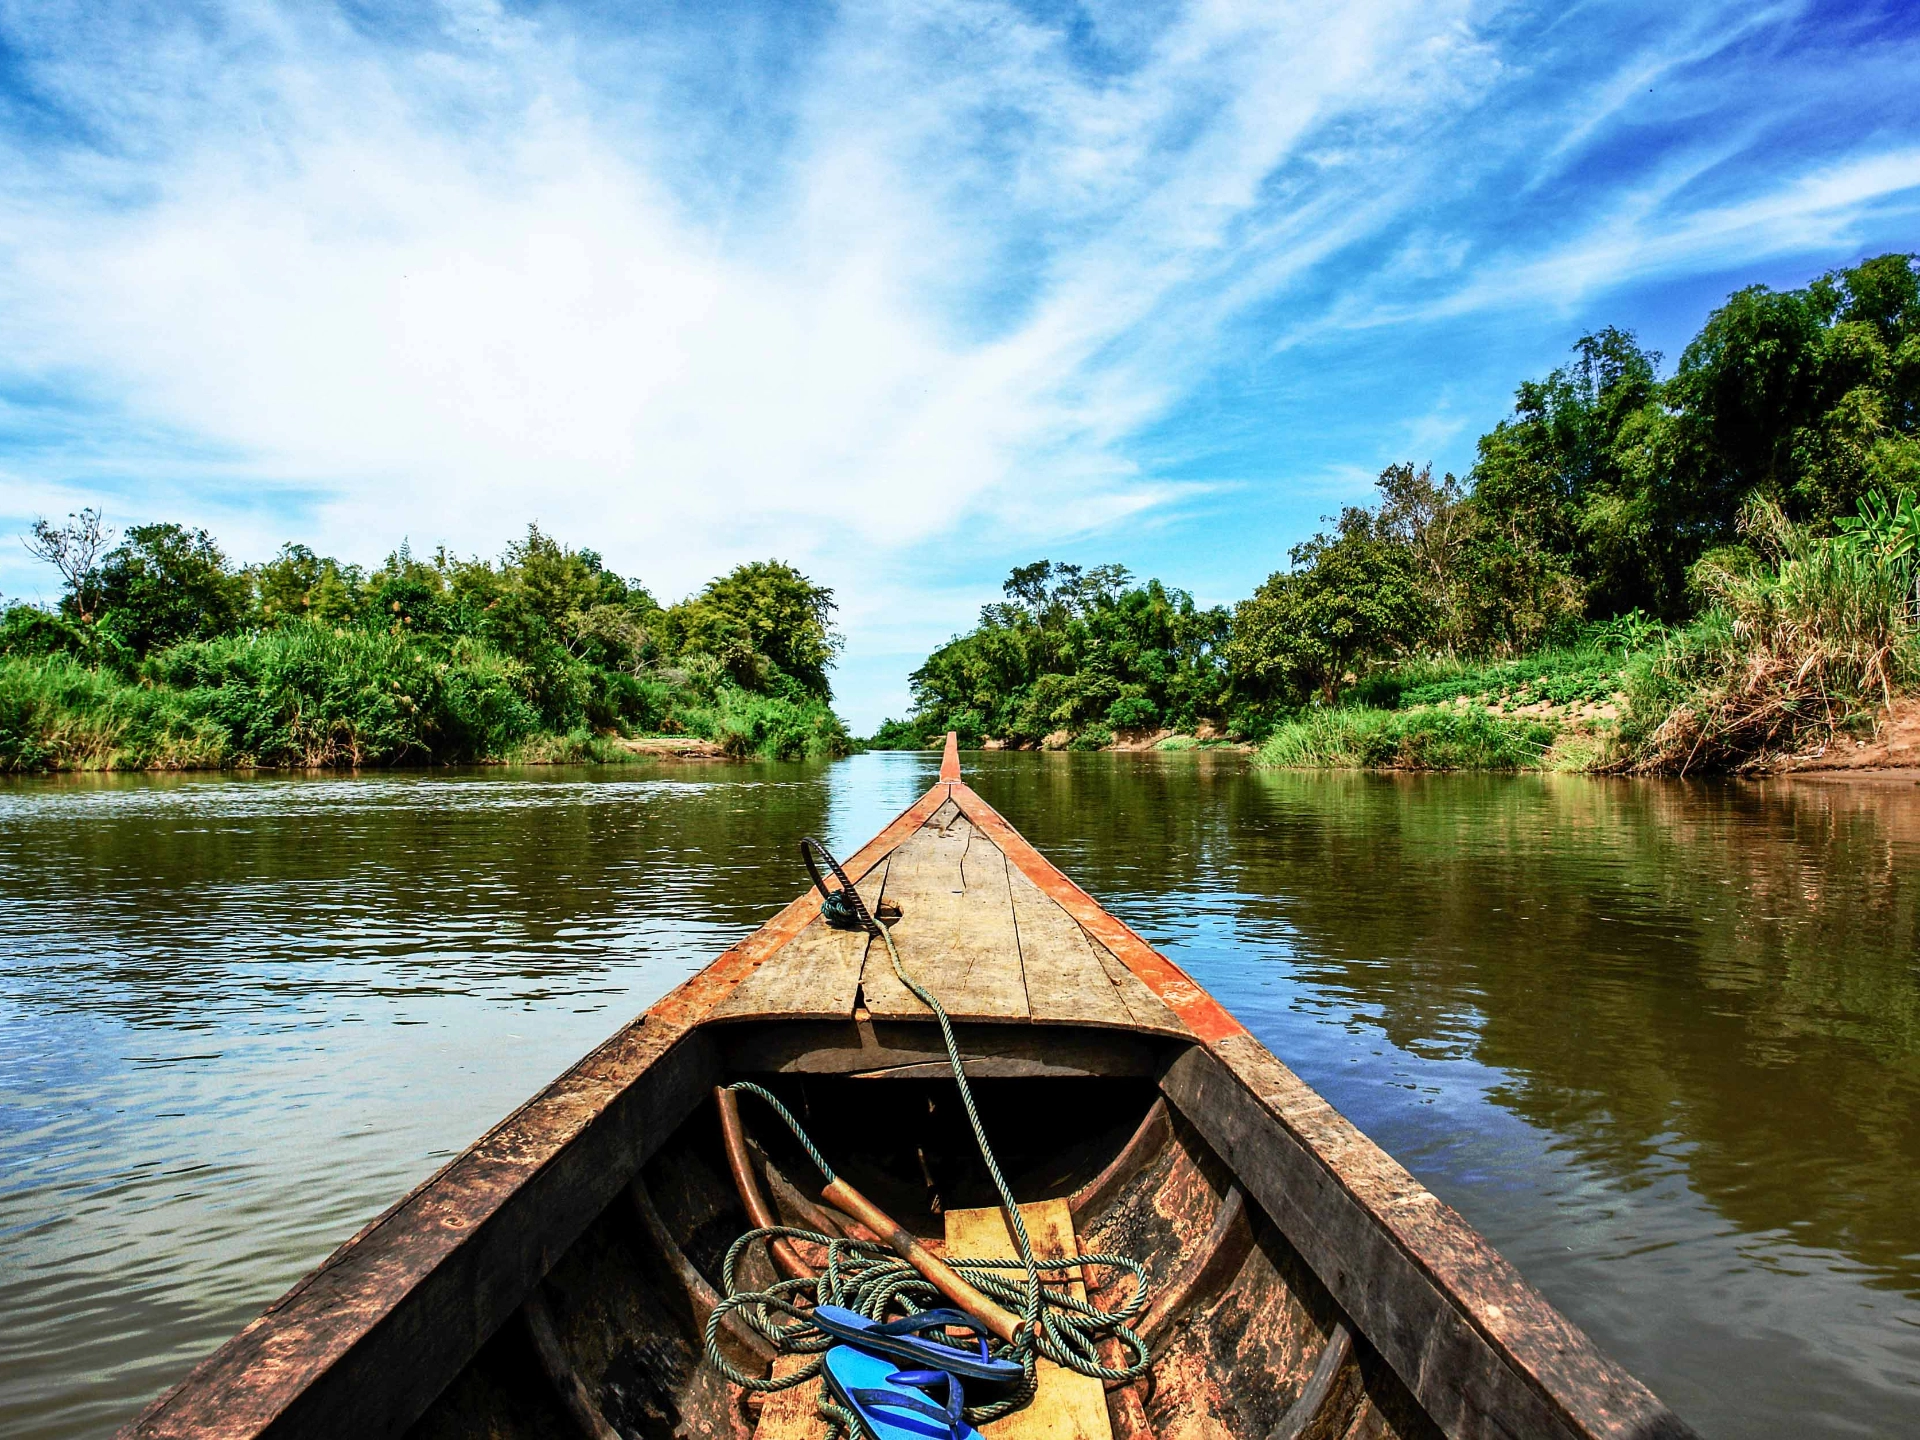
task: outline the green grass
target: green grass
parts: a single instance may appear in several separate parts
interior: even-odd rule
[[[711,705],[686,708],[681,714],[688,732],[716,741],[728,755],[743,758],[751,756],[780,760],[831,757],[848,753],[853,744],[838,717],[824,701],[800,702],[777,696],[759,695],[735,689],[722,689]]]
[[[748,693],[730,685],[698,692],[628,675],[585,672],[541,675],[474,638],[435,643],[386,631],[298,624],[266,632],[177,645],[152,657],[133,675],[61,655],[0,657],[0,771],[248,767],[311,768],[453,763],[489,759],[620,762],[632,758],[611,735],[661,727],[716,740],[731,754],[783,759],[844,754],[851,742],[827,703]]]
[[[1516,706],[1546,703],[1558,706],[1607,702],[1624,687],[1628,657],[1619,650],[1598,645],[1552,648],[1514,661],[1474,663],[1448,656],[1413,659],[1382,673],[1367,677],[1347,691],[1342,703],[1370,708],[1406,710],[1465,698]]]
[[[1914,578],[1906,562],[1841,539],[1817,539],[1764,508],[1748,519],[1778,554],[1774,567],[1748,571],[1703,564],[1694,574],[1712,606],[1659,650],[1640,658],[1631,675],[1616,767],[1652,774],[1744,769],[1830,742],[1839,731],[1865,721],[1896,692],[1920,681],[1920,637],[1910,617]]]
[[[1554,727],[1537,721],[1493,717],[1477,709],[1459,710],[1444,708],[1398,711],[1346,707],[1312,712],[1276,726],[1258,752],[1259,764],[1277,768],[1350,768],[1426,770],[1516,770],[1540,768],[1557,732]]]

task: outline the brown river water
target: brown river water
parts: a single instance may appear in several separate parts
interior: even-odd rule
[[[1563,1309],[1709,1437],[1920,1435],[1920,785],[1904,780],[1683,783],[1593,779],[1261,773],[1237,755],[969,755],[973,785],[1067,871],[1213,990],[1262,1040],[1483,1232]],[[71,1437],[107,1434],[368,1219],[607,1034],[789,899],[805,883],[794,846],[809,831],[850,852],[933,780],[934,756],[873,754],[830,765],[521,770],[312,778],[90,777],[0,781],[0,1436]]]

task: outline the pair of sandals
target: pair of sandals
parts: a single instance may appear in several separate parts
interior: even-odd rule
[[[816,1306],[811,1317],[821,1330],[841,1342],[828,1350],[824,1359],[824,1378],[838,1401],[856,1416],[873,1440],[981,1440],[978,1431],[963,1419],[964,1399],[961,1377],[1001,1383],[1016,1383],[1024,1373],[1019,1363],[990,1357],[984,1327],[976,1318],[956,1309],[934,1309],[884,1323],[835,1305]],[[928,1331],[967,1330],[976,1337],[977,1353],[929,1337]],[[945,1391],[939,1404],[930,1396]]]

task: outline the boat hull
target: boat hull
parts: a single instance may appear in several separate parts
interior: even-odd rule
[[[1677,1437],[1693,1432],[1546,1301],[1487,1242],[1258,1043],[1202,989],[1048,863],[961,781],[951,746],[941,781],[847,864],[855,883],[905,897],[901,950],[939,995],[958,997],[957,1035],[1017,1195],[1071,1204],[1076,1234],[1146,1260],[1156,1279],[1156,1357],[1150,1380],[1107,1395],[1112,1433],[1296,1439],[1307,1435]],[[136,1437],[682,1435],[747,1440],[763,1423],[759,1405],[699,1361],[699,1338],[725,1246],[749,1224],[719,1154],[713,1087],[750,1078],[791,1097],[830,1153],[907,1227],[938,1244],[944,1211],[991,1203],[968,1170],[971,1141],[953,1125],[953,1087],[938,1032],[859,937],[825,930],[809,893],[613,1037],[352,1240],[126,1429]],[[819,1222],[804,1169],[762,1125],[761,1179],[788,1221]],[[750,1335],[731,1335],[742,1364],[767,1362]],[[874,1133],[914,1136],[916,1145],[872,1146]],[[1015,977],[968,990],[980,974]]]

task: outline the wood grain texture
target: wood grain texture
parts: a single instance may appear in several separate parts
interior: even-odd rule
[[[276,1438],[397,1435],[416,1419],[498,1327],[515,1313],[557,1256],[577,1238],[709,1090],[718,1072],[718,1054],[704,1037],[650,1018],[624,1029],[355,1237],[128,1426],[123,1436],[239,1440],[270,1430]]]
[[[863,932],[831,929],[817,915],[798,935],[763,962],[710,1013],[713,1021],[776,1017],[833,1019],[851,1016],[871,937]],[[871,909],[881,898],[888,861],[882,860],[855,888]]]
[[[648,1015],[663,1022],[686,1026],[700,1023],[764,962],[798,935],[818,916],[821,901],[818,891],[809,885],[796,899],[706,967],[650,1007]],[[938,783],[843,864],[856,885],[950,798],[951,787]]]
[[[1180,1019],[1185,1029],[1205,1042],[1247,1032],[1210,994],[1103,907],[1049,861],[963,781],[949,786],[951,795],[971,823],[1003,852],[1008,862],[1066,910],[1094,940],[1106,948]]]
[[[982,839],[966,820],[958,817],[950,828],[923,827],[891,854],[883,897],[901,905],[902,917],[891,930],[903,964],[942,1004],[954,1020],[1028,1020],[1029,1011],[1005,859],[996,847]],[[875,944],[868,952],[860,983],[866,1006],[875,1019],[927,1019],[930,1011],[895,977],[884,946]]]
[[[1063,1369],[1044,1359],[1036,1363],[1037,1389],[1033,1401],[1022,1409],[981,1427],[985,1440],[1112,1440],[1104,1387],[1099,1379]],[[1018,1254],[1003,1209],[996,1207],[950,1210],[944,1214],[946,1249],[950,1255],[980,1258],[1011,1258]],[[1019,1207],[1037,1258],[1053,1258],[1079,1253],[1068,1201],[1055,1199]],[[1084,1285],[1076,1278],[1069,1287],[1077,1298],[1085,1300]]]
[[[770,1073],[864,1075],[926,1065],[928,1074],[949,1074],[946,1052],[938,1028],[929,1020],[897,1022],[752,1021],[715,1027],[712,1033],[730,1073],[745,1075]],[[977,1022],[957,1028],[956,1035],[968,1074],[989,1077],[1159,1076],[1175,1042],[1160,1037],[1086,1027],[1040,1027],[1022,1023]]]
[[[605,1418],[594,1398],[574,1367],[558,1334],[550,1311],[537,1285],[522,1306],[522,1313],[540,1366],[578,1433],[587,1440],[623,1440],[622,1436]]]
[[[1029,1009],[1034,1021],[1131,1028],[1136,1021],[1081,927],[1056,903],[1019,872],[1010,870],[1008,880]]]
[[[1584,1440],[1686,1440],[1695,1433],[1534,1290],[1482,1237],[1253,1039],[1245,1035],[1191,1049],[1170,1067],[1162,1083],[1168,1098],[1232,1169],[1374,1347],[1449,1437],[1579,1437]]]
[[[1190,1037],[1192,1032],[1175,1012],[1116,956],[1102,944],[1092,942],[1096,957],[1106,971],[1119,997],[1128,1010],[1135,1027],[1173,1036]]]
[[[755,1440],[825,1440],[828,1424],[818,1413],[817,1403],[824,1382],[817,1378],[786,1389],[770,1392],[763,1405],[754,1434]],[[774,1377],[783,1377],[801,1368],[817,1357],[804,1355],[781,1355],[773,1362]]]

